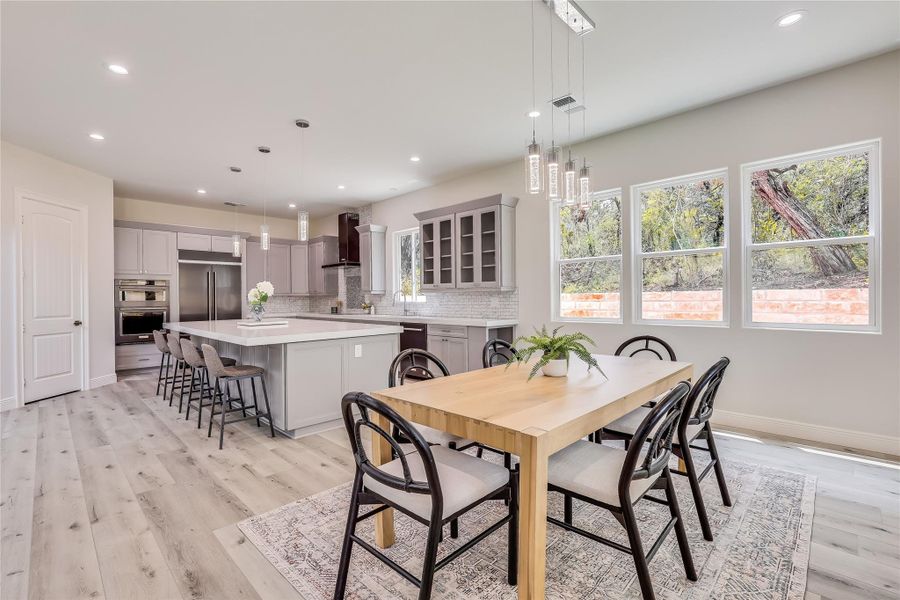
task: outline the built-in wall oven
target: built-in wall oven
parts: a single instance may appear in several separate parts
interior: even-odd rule
[[[153,339],[152,332],[156,329],[161,329],[164,322],[168,321],[169,297],[169,280],[159,280],[119,279],[115,283],[115,300],[116,344],[152,343]]]

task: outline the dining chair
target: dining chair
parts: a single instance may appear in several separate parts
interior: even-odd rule
[[[502,339],[492,339],[487,341],[483,348],[482,356],[484,369],[499,365],[507,364],[513,361],[516,354],[516,351],[512,344]]]
[[[659,337],[648,335],[641,335],[629,339],[622,343],[616,350],[614,354],[618,356],[626,355],[631,358],[639,355],[643,358],[652,358],[653,355],[660,360],[664,360],[677,361],[676,356],[674,351],[670,345]]]
[[[429,444],[416,427],[385,404],[363,393],[353,392],[344,396],[341,403],[343,420],[347,431],[356,465],[334,594],[334,600],[344,598],[353,545],[358,545],[375,556],[405,579],[419,588],[418,600],[430,599],[435,573],[504,525],[508,524],[507,582],[516,586],[517,579],[518,473],[464,453]],[[376,549],[373,545],[356,534],[356,524],[389,508],[393,508],[428,528],[421,577],[417,577]],[[508,513],[489,527],[439,560],[437,553],[444,525],[489,500],[504,500],[508,502]],[[373,465],[363,443],[363,430],[368,430],[373,444],[381,437],[390,445],[396,458],[380,466]],[[395,438],[369,417],[374,412],[400,432],[414,446],[415,452],[404,453]],[[381,505],[360,516],[361,505]]]
[[[557,452],[549,458],[548,490],[564,495],[564,520],[548,517],[549,522],[562,528],[631,555],[634,561],[643,598],[649,600],[655,599],[648,565],[674,527],[686,577],[695,582],[697,577],[668,464],[671,455],[672,441],[690,387],[687,382],[681,382],[665,395],[648,413],[636,430],[634,439],[649,442],[649,446],[633,443],[626,451],[581,440]],[[627,546],[579,528],[573,524],[573,499],[609,510],[625,529],[629,542]],[[642,499],[669,506],[670,518],[660,535],[645,554],[633,506]],[[661,499],[646,493],[655,489],[664,489],[665,498]]]
[[[723,357],[713,365],[696,381],[685,403],[678,425],[673,444],[673,452],[682,461],[678,468],[671,472],[688,477],[704,538],[708,541],[713,541],[713,536],[700,486],[700,482],[709,474],[710,470],[714,470],[723,504],[728,507],[732,505],[720,457],[715,442],[710,422],[718,390],[730,361],[727,357]],[[618,439],[625,440],[626,445],[632,444],[639,426],[651,409],[642,407],[603,428],[603,439]],[[693,451],[701,451],[709,453],[710,461],[699,474],[693,456]],[[693,444],[697,439],[706,441],[706,447]]]

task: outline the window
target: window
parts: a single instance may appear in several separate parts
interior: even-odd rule
[[[407,302],[425,302],[425,296],[421,295],[420,287],[421,277],[421,248],[419,240],[419,228],[412,228],[395,232],[393,238],[393,288],[395,293],[400,291]]]
[[[712,324],[725,324],[727,188],[727,173],[725,169],[638,185],[632,188],[635,240],[634,268],[636,289],[635,300],[635,322]]]
[[[744,165],[742,171],[745,251],[744,256],[745,324],[751,326],[827,329],[870,330],[876,328],[877,221],[879,194],[879,142],[868,142]]]
[[[554,318],[561,320],[583,320],[621,322],[622,235],[621,230],[621,189],[592,193],[590,205],[586,208],[558,203],[552,203],[555,254],[554,269]]]

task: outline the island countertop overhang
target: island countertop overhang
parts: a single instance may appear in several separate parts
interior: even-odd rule
[[[245,346],[259,346],[386,335],[398,334],[402,333],[402,327],[394,325],[380,325],[360,323],[299,319],[286,319],[289,325],[254,328],[238,327],[239,320],[173,322],[162,325],[167,329],[200,337]]]

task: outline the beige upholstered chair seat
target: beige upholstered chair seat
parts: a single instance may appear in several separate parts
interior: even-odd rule
[[[548,479],[549,483],[581,495],[612,506],[620,506],[618,490],[618,485],[627,453],[623,450],[586,441],[580,440],[552,455],[549,462]],[[649,478],[632,481],[630,491],[632,500],[636,499],[651,487],[659,477],[658,474]]]
[[[475,457],[440,446],[433,446],[431,450],[435,460],[443,496],[443,518],[446,518],[504,486],[509,482],[509,471],[503,467]],[[409,493],[382,484],[365,475],[363,479],[364,484],[367,489],[425,519],[431,519],[431,499],[429,495]],[[412,478],[416,481],[426,482],[424,466],[420,455],[416,452],[408,452],[406,456]],[[403,478],[402,462],[399,458],[379,467],[383,472]]]
[[[603,428],[604,431],[626,435],[633,436],[639,426],[649,413],[652,408],[644,407],[640,407]],[[687,430],[689,442],[694,440],[703,428],[703,425],[688,425]],[[673,440],[675,443],[680,444],[679,434],[677,428]]]

